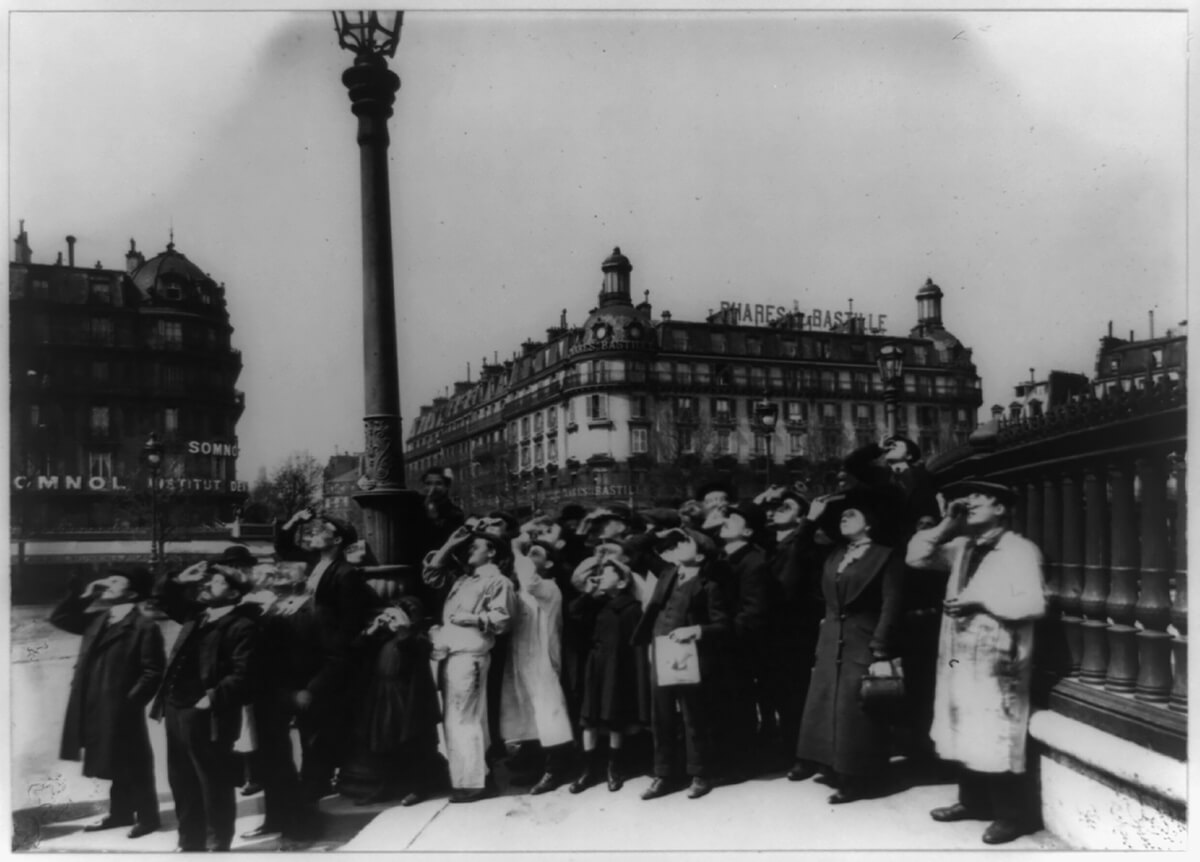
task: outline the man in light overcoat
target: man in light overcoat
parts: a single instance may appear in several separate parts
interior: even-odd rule
[[[942,489],[950,503],[940,524],[915,534],[909,543],[907,564],[916,569],[949,570],[940,640],[931,735],[939,757],[963,764],[958,803],[931,811],[932,818],[941,822],[969,819],[994,819],[982,836],[986,844],[1006,843],[1035,829],[1036,814],[1029,810],[1030,789],[1025,780],[1034,622],[1046,613],[1041,558],[1037,545],[1008,529],[1015,496],[1007,486],[989,482],[957,482]]]

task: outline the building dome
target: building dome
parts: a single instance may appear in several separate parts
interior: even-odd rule
[[[606,258],[602,264],[602,271],[606,272],[615,271],[632,272],[632,265],[630,261],[626,256],[622,254],[619,247],[614,247],[613,252]]]
[[[139,265],[129,276],[143,297],[149,300],[169,298],[195,298],[201,293],[213,290],[216,286],[213,280],[183,254],[175,250],[175,244],[170,241],[165,251]]]

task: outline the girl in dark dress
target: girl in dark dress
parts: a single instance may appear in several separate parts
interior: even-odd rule
[[[828,799],[834,805],[867,797],[886,769],[890,753],[887,721],[864,710],[858,695],[864,675],[890,675],[890,659],[897,655],[896,630],[902,614],[903,555],[870,540],[878,518],[869,496],[849,494],[837,500],[841,512],[839,522],[843,543],[826,558],[821,585],[827,607],[820,629],[814,669],[802,719],[797,753],[798,765],[788,776],[796,781],[815,773],[814,765],[831,774],[838,791]],[[830,500],[818,497],[810,508],[809,519],[818,520]]]
[[[571,604],[568,615],[578,621],[593,620],[588,654],[585,659],[583,692],[580,710],[583,745],[586,761],[583,773],[569,788],[572,793],[578,793],[599,782],[601,777],[599,739],[601,731],[607,733],[609,745],[607,780],[609,791],[617,791],[623,786],[622,746],[626,736],[648,724],[648,677],[645,650],[631,645],[631,637],[642,615],[642,606],[632,593],[632,572],[618,560],[608,559],[584,582],[582,592]]]
[[[368,655],[373,655],[373,663],[365,686],[356,731],[367,750],[381,761],[384,784],[359,803],[370,804],[403,793],[401,805],[413,805],[428,795],[446,768],[438,753],[437,729],[441,716],[430,662],[431,644],[420,628],[424,613],[420,600],[412,596],[402,596],[380,613],[367,629],[361,639]]]

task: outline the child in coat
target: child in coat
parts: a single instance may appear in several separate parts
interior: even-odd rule
[[[380,761],[385,783],[357,802],[368,805],[399,794],[401,805],[414,805],[439,785],[445,785],[445,765],[438,754],[437,728],[441,718],[436,686],[430,663],[432,644],[420,630],[424,612],[421,602],[413,596],[403,596],[380,612],[361,637],[360,643],[374,659],[362,690],[357,733],[365,748]]]
[[[632,592],[633,578],[630,568],[617,559],[609,558],[599,565],[583,583],[581,593],[572,603],[568,613],[576,620],[592,620],[589,651],[585,661],[583,693],[580,714],[586,763],[583,772],[570,787],[571,793],[578,793],[599,782],[601,773],[598,743],[601,732],[607,733],[609,751],[606,782],[610,791],[619,790],[623,784],[621,753],[625,737],[648,723],[648,669],[645,649],[631,645],[632,636],[642,616],[642,606]]]

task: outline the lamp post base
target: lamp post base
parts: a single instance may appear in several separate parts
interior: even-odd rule
[[[362,491],[352,496],[362,509],[364,520],[364,536],[379,563],[385,565],[406,565],[419,567],[425,550],[425,517],[422,495],[417,491],[399,488]]]

